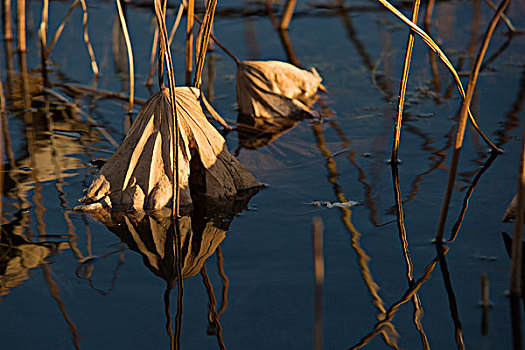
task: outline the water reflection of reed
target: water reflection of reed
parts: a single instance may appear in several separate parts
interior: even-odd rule
[[[360,245],[359,241],[361,234],[352,223],[351,218],[352,210],[347,207],[341,207],[341,219],[345,227],[351,235],[351,245],[358,257],[358,263],[360,267],[362,277],[372,297],[374,306],[380,311],[377,316],[378,320],[384,320],[386,312],[382,298],[378,295],[379,287],[374,281],[368,263],[370,258]],[[345,196],[337,182],[338,174],[335,161],[332,154],[327,148],[322,129],[321,124],[317,123],[313,125],[313,130],[317,143],[318,147],[323,155],[326,159],[326,165],[328,173],[328,181],[332,184],[337,201],[342,203],[346,202]],[[397,340],[399,336],[393,324],[386,322],[381,325],[379,333],[381,333],[386,344],[393,348],[398,349]]]
[[[413,265],[409,249],[407,234],[404,222],[404,213],[402,201],[402,197],[397,162],[392,162],[391,167],[396,211],[398,232],[403,252],[403,256],[405,260],[407,278],[409,287],[411,287],[414,283],[414,278]],[[421,319],[423,315],[423,311],[420,299],[417,293],[414,293],[412,300],[413,300],[414,310],[413,318],[416,328],[419,332],[422,343],[424,349],[430,349],[430,346],[422,325]]]
[[[151,215],[103,211],[95,212],[91,214],[116,235],[132,250],[139,253],[142,257],[144,265],[156,275],[166,281],[166,290],[164,294],[166,320],[166,329],[173,348],[179,348],[182,323],[183,295],[183,280],[200,274],[209,297],[208,317],[209,325],[207,333],[216,337],[220,349],[225,348],[220,321],[221,314],[225,311],[227,304],[228,279],[224,271],[222,254],[220,246],[235,215],[244,209],[254,192],[234,200],[195,200],[192,212],[174,220],[171,216],[171,211],[158,211]],[[217,251],[218,267],[223,283],[222,302],[218,309],[214,290],[206,271],[206,260]],[[173,333],[170,305],[170,298],[171,290],[178,285],[177,313],[175,320],[175,333]]]

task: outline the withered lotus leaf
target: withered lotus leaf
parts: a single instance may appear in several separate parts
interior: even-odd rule
[[[315,70],[309,71],[304,70],[287,63],[278,61],[243,61],[238,65],[237,76],[237,97],[239,112],[261,118],[267,123],[272,123],[275,118],[290,118],[301,119],[313,115],[309,107],[315,100],[317,91],[320,87],[322,79]]]
[[[112,157],[105,163],[81,200],[85,205],[78,208],[86,210],[98,209],[102,206],[122,209],[149,210],[157,210],[172,204],[173,193],[173,157],[171,131],[173,120],[168,89],[165,88],[152,96],[141,109],[128,135]],[[234,197],[239,191],[262,186],[239,161],[229,153],[224,139],[206,119],[199,101],[199,89],[187,87],[175,88],[176,110],[179,123],[179,146],[178,150],[179,170],[180,205],[187,206],[192,203],[191,195],[205,195],[213,198]]]

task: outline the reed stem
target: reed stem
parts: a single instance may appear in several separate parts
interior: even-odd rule
[[[401,134],[401,128],[403,111],[406,88],[408,80],[409,72],[414,41],[414,33],[412,29],[409,29],[404,62],[398,97],[397,115],[396,118],[394,135],[391,158],[391,162],[398,162],[398,154],[399,142]],[[414,0],[412,11],[412,22],[417,23],[418,16],[419,12],[420,0]]]
[[[215,9],[217,4],[217,0],[210,0],[204,16],[204,20],[199,31],[203,36],[199,35],[198,40],[196,69],[195,76],[193,84],[196,88],[200,89],[202,82],[202,75],[205,58],[208,47],[209,40],[211,33],[213,25],[213,21],[215,13]]]
[[[511,255],[510,280],[510,289],[511,297],[519,298],[523,292],[521,289],[522,271],[523,268],[522,263],[522,246],[523,232],[525,200],[525,124],[524,122],[522,133],[522,145],[517,188],[517,204],[514,225]]]
[[[323,223],[321,218],[317,217],[313,219],[313,251],[314,273],[315,288],[314,317],[314,350],[322,350],[323,338],[322,315],[322,297],[324,278],[325,272],[323,250]]]
[[[407,25],[415,31],[434,52],[436,52],[440,58],[445,64],[451,73],[455,81],[458,90],[462,99],[465,99],[465,92],[458,74],[453,66],[447,57],[437,44],[432,39],[427,33],[407,18],[398,10],[386,0],[378,0],[378,1]],[[468,110],[468,116],[477,132],[481,136],[488,146],[498,152],[502,152],[499,148],[495,146],[481,130],[469,109]]]
[[[284,8],[280,23],[279,28],[284,30],[288,29],[291,20],[293,15],[295,6],[296,4],[296,0],[287,0],[287,1]]]
[[[134,98],[134,64],[132,48],[126,22],[121,3],[121,0],[116,0],[117,7],[120,21],[127,48],[129,72],[130,77],[128,78],[130,79],[129,83],[130,85],[129,90],[129,100],[128,113],[132,113]]]
[[[507,6],[510,0],[503,0],[491,21],[488,27],[471,72],[467,87],[467,91],[462,104],[459,119],[458,130],[457,130],[452,161],[449,174],[445,196],[442,207],[436,235],[436,240],[438,243],[442,241],[443,237],[444,228],[456,175],[466,126],[467,116],[470,112],[469,107],[472,97],[474,93],[481,64],[501,14]]]
[[[86,45],[91,62],[91,67],[93,72],[95,76],[98,76],[99,72],[93,48],[90,42],[87,23],[88,19],[87,5],[86,4],[85,0],[80,0],[83,12],[83,22],[82,20],[83,28],[83,35],[84,41]]]
[[[192,66],[193,62],[193,35],[194,13],[194,0],[188,0],[187,13],[187,17],[186,40],[186,68],[185,73],[186,73],[185,77],[186,85],[189,86],[191,85],[191,81],[193,68]]]

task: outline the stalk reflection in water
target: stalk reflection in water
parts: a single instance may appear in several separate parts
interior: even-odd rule
[[[195,199],[193,211],[173,220],[171,216],[171,210],[167,209],[152,216],[141,213],[129,214],[104,210],[92,212],[93,217],[103,223],[109,230],[115,234],[132,250],[139,253],[142,257],[144,265],[156,275],[166,281],[166,289],[164,295],[166,322],[166,327],[172,348],[180,348],[180,338],[182,323],[182,280],[201,274],[209,297],[209,310],[208,314],[209,324],[208,335],[216,335],[219,348],[225,348],[220,321],[220,316],[226,307],[226,294],[223,294],[222,306],[217,310],[217,304],[211,283],[207,275],[205,265],[207,259],[212,256],[226,237],[226,233],[235,215],[245,209],[250,199],[257,191],[253,191],[231,200],[212,200],[204,198]],[[175,332],[173,334],[170,306],[170,297],[171,291],[176,285],[179,286]],[[223,279],[225,291],[227,291],[227,278],[222,267],[218,267]]]

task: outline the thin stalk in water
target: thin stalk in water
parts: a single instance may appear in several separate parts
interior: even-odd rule
[[[503,0],[491,21],[488,27],[471,72],[467,87],[467,91],[462,104],[459,119],[459,123],[455,141],[453,156],[450,169],[445,196],[442,206],[436,234],[436,241],[441,242],[443,238],[444,227],[445,225],[456,175],[466,126],[467,116],[470,112],[469,108],[472,97],[474,93],[482,61],[500,17],[510,1],[511,0]],[[497,147],[492,149],[497,151]]]
[[[406,88],[408,80],[409,72],[414,41],[414,32],[410,28],[407,42],[405,56],[399,91],[398,100],[397,112],[392,150],[391,162],[398,162],[398,155],[399,141],[401,134],[401,128],[403,111]],[[414,0],[412,12],[412,22],[417,23],[420,3],[420,0]]]
[[[129,75],[130,82],[129,93],[129,100],[128,113],[131,113],[133,108],[134,90],[134,64],[132,48],[126,22],[121,3],[121,0],[116,0],[117,9],[118,9],[119,18],[121,25],[126,44],[128,57]]]

